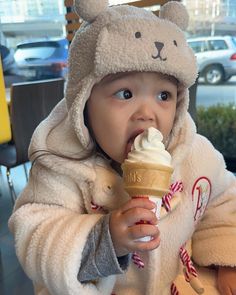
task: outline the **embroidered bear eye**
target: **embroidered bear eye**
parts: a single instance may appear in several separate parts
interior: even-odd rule
[[[140,32],[136,32],[135,35],[136,38],[141,38],[141,33]]]
[[[111,186],[108,185],[107,187],[110,191],[111,190]]]
[[[176,47],[177,47],[177,43],[175,39],[173,42]]]

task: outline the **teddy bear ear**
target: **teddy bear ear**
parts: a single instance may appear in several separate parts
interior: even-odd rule
[[[84,20],[88,22],[93,22],[99,14],[105,10],[108,6],[108,0],[74,0],[74,8],[76,13]]]
[[[189,21],[189,15],[184,5],[179,2],[175,1],[171,1],[169,2],[168,2],[161,7],[159,17],[163,19],[166,19],[176,24],[181,29],[185,31],[187,29]]]

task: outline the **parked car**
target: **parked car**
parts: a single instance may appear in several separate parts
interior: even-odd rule
[[[16,67],[16,65],[14,57],[14,52],[8,48],[4,45],[0,44],[0,52],[2,63],[3,69],[3,73],[6,74],[10,74],[15,73]]]
[[[34,80],[47,79],[61,77],[66,77],[67,71],[68,42],[66,39],[51,39],[49,40],[43,40],[18,44],[14,56],[19,69],[19,74],[25,77],[29,80]]]
[[[4,77],[5,87],[8,88],[10,87],[12,83],[23,82],[25,81],[25,78],[21,76],[18,75],[18,68],[14,58],[14,50],[12,49],[10,49],[4,45],[0,44],[0,52],[2,64],[3,73]]]
[[[205,83],[214,85],[222,83],[226,81],[236,74],[236,38],[231,36],[216,36],[212,37],[201,37],[188,39],[188,43],[195,52],[199,68],[200,76],[203,76],[205,80]]]

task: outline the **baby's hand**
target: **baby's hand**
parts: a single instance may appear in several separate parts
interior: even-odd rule
[[[230,267],[219,267],[218,274],[218,288],[220,292],[221,295],[236,295],[236,268]]]
[[[146,198],[132,198],[120,208],[112,212],[110,218],[110,232],[114,247],[117,257],[119,257],[135,251],[149,251],[154,249],[158,247],[160,243],[160,233],[158,228],[156,225],[158,220],[154,212],[150,211],[155,208],[155,204]],[[141,238],[146,236],[150,236],[153,238],[147,242],[136,241]],[[140,220],[144,221],[146,223],[139,223]]]

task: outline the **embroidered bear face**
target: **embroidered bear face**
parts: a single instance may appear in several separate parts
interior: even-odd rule
[[[195,58],[193,53],[187,44],[183,32],[174,24],[169,21],[163,20],[156,17],[150,19],[145,18],[137,20],[131,17],[127,18],[124,24],[122,19],[117,20],[103,28],[98,37],[95,56],[95,74],[104,76],[110,73],[116,72],[118,68],[121,72],[126,71],[135,71],[138,67],[140,71],[157,71],[171,75],[181,77],[188,71],[189,66]]]
[[[103,77],[109,74],[126,71],[153,71],[175,76],[184,86],[188,87],[193,84],[197,75],[196,59],[192,50],[187,43],[183,31],[187,28],[188,22],[188,14],[185,7],[179,2],[171,1],[162,6],[159,17],[147,10],[128,5],[120,5],[108,7],[108,1],[104,0],[76,0],[75,5],[76,11],[85,21],[81,28],[77,37],[78,41],[76,48],[79,50],[75,57],[80,65],[87,63],[86,67],[81,66],[79,70],[80,77],[83,77],[92,72],[98,77]]]

